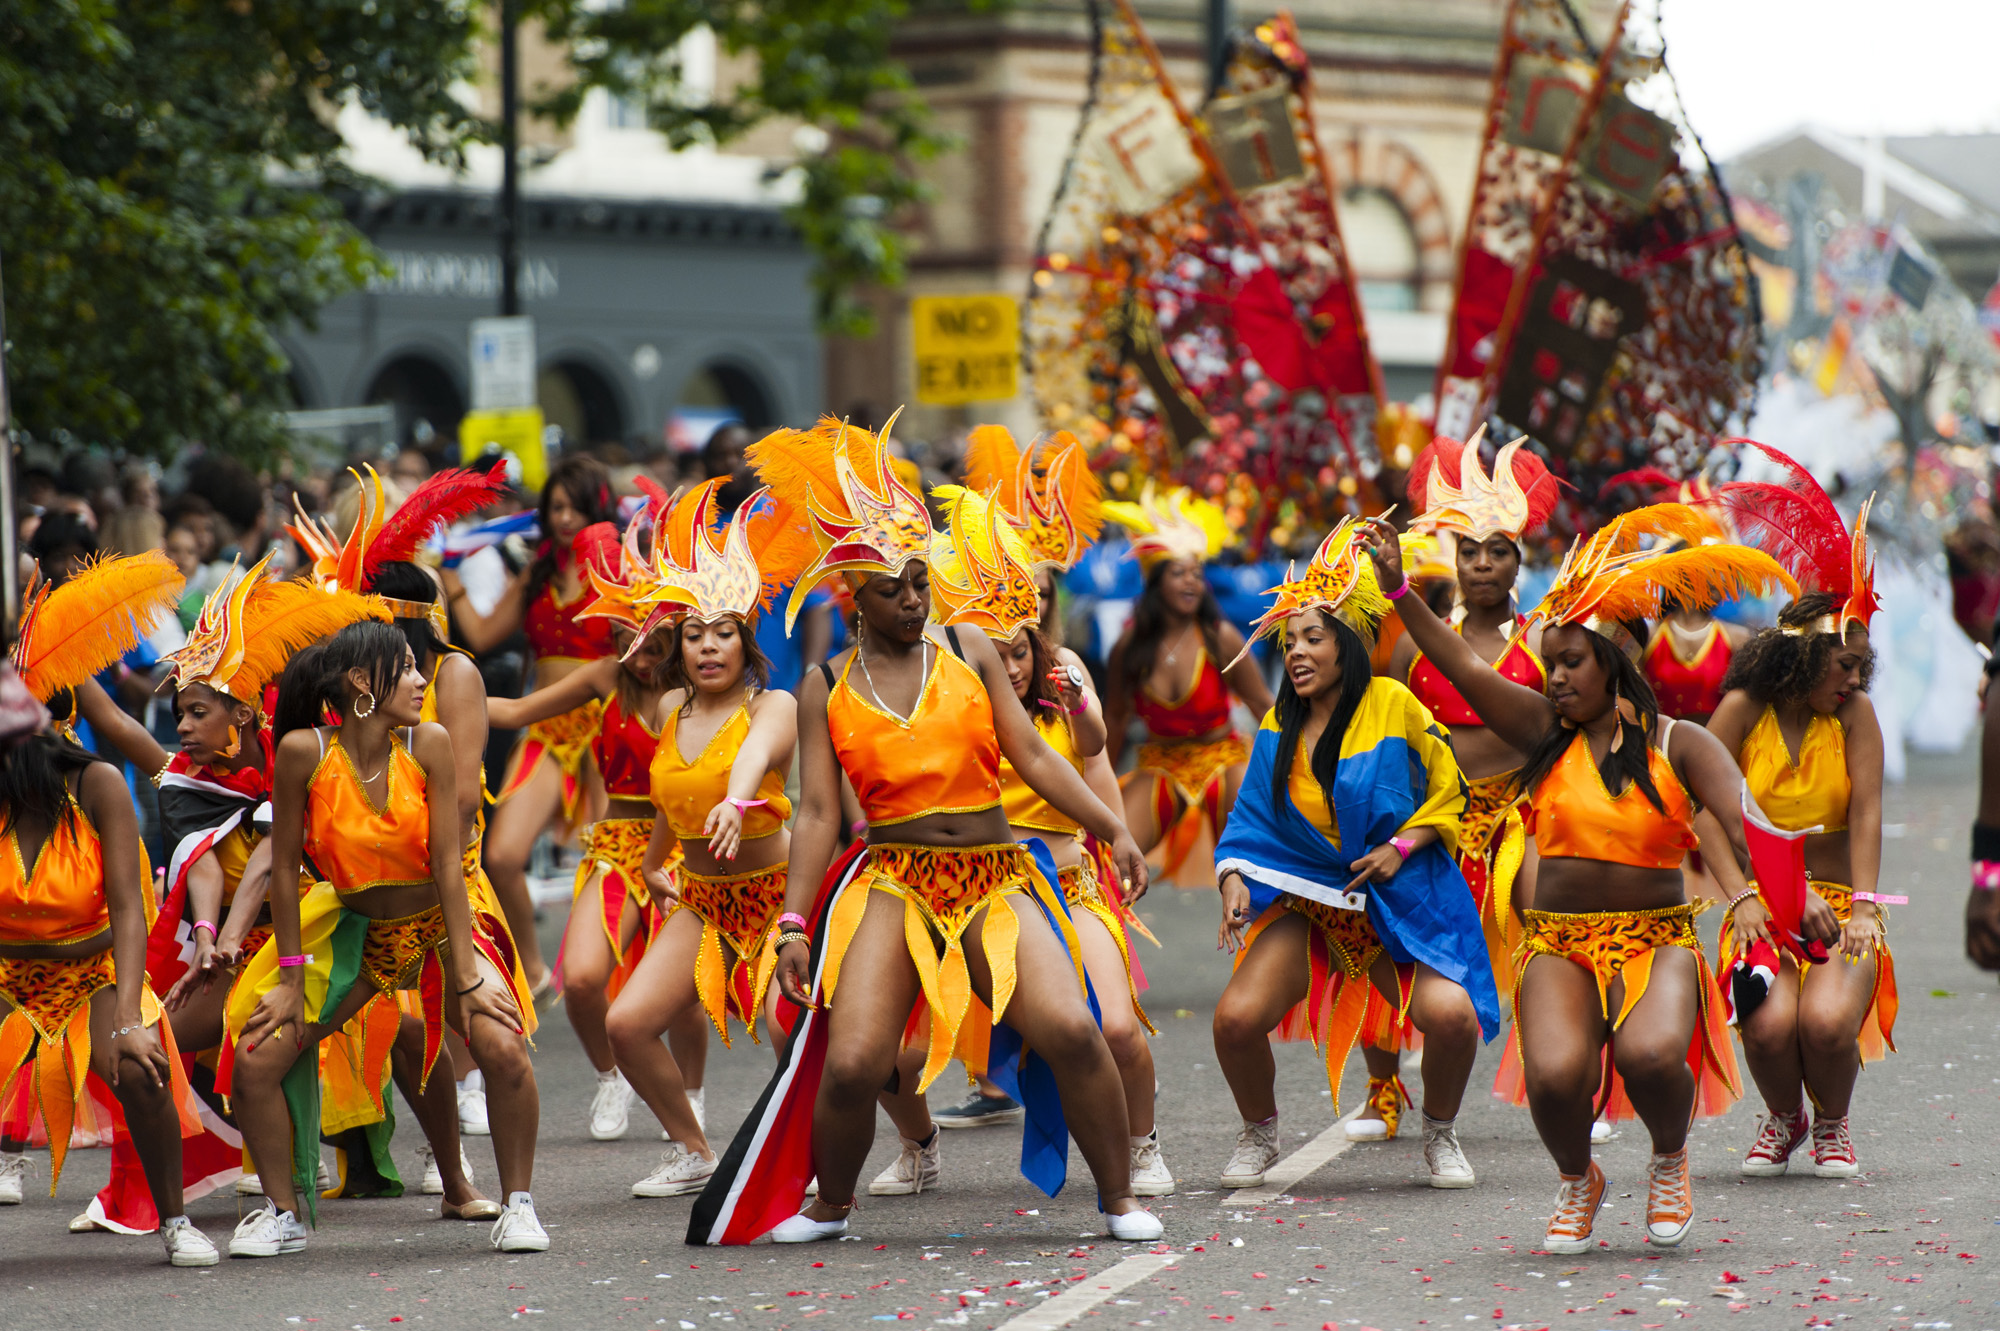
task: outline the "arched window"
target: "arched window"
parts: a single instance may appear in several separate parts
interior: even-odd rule
[[[1417,236],[1399,202],[1384,189],[1366,185],[1350,185],[1343,193],[1340,205],[1341,231],[1365,309],[1404,312],[1418,309],[1424,272]]]
[[[614,386],[600,370],[580,359],[564,359],[545,366],[537,374],[537,396],[547,424],[561,428],[567,445],[575,447],[624,442],[625,416]]]
[[[377,371],[364,395],[366,404],[392,404],[396,413],[396,440],[399,446],[430,447],[436,436],[453,437],[465,410],[465,398],[450,370],[431,356],[421,353],[406,353],[392,358]]]

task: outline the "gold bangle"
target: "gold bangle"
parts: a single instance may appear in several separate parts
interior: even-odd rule
[[[774,941],[774,948],[780,949],[792,942],[799,942],[811,947],[811,940],[809,936],[799,931],[792,930],[778,933]]]

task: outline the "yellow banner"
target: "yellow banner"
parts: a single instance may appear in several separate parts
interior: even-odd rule
[[[1001,294],[919,297],[911,301],[916,399],[926,404],[951,405],[1012,399],[1019,392],[1019,316],[1015,298]]]
[[[522,408],[470,412],[463,417],[459,429],[462,459],[470,463],[493,446],[520,463],[522,487],[532,493],[540,490],[546,477],[546,461],[543,449],[544,416],[539,406]]]

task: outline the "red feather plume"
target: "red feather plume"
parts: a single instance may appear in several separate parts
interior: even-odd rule
[[[1428,485],[1433,471],[1440,471],[1447,483],[1454,487],[1460,484],[1460,462],[1465,446],[1461,441],[1439,435],[1417,455],[1407,475],[1406,496],[1416,512],[1425,510]]]
[[[1717,487],[1705,504],[1727,511],[1745,543],[1766,551],[1804,587],[1845,597],[1852,591],[1852,542],[1847,524],[1817,481],[1802,466],[1786,454],[1750,439],[1735,439],[1724,444],[1744,444],[1759,450],[1788,474],[1785,483],[1734,482]]]
[[[361,588],[371,588],[382,564],[412,560],[419,548],[434,532],[495,503],[504,491],[505,463],[497,463],[486,473],[454,468],[433,475],[416,488],[386,522],[363,556]]]
[[[1618,473],[1606,479],[1602,484],[1601,491],[1610,491],[1626,486],[1657,492],[1655,498],[1662,500],[1678,498],[1679,482],[1660,469],[1648,467]]]

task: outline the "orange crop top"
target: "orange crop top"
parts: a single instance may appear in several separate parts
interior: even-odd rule
[[[525,616],[524,631],[536,659],[552,658],[594,661],[613,654],[616,650],[612,623],[603,617],[579,618],[576,613],[592,596],[588,588],[568,605],[558,603],[552,582],[545,586],[530,605]]]
[[[853,655],[829,695],[827,707],[829,729],[836,756],[850,780],[870,826],[893,825],[936,813],[974,813],[1002,804],[999,749],[990,700],[977,672],[946,647],[934,647],[935,659],[915,709],[905,722],[865,699],[852,681]]]
[[[1164,739],[1189,739],[1211,734],[1229,724],[1231,713],[1230,695],[1221,671],[1217,668],[1204,647],[1201,651],[1193,680],[1185,697],[1176,702],[1161,701],[1143,687],[1137,690],[1133,702],[1134,711],[1154,736]]]
[[[677,736],[679,713],[674,713],[662,728],[649,768],[649,796],[677,838],[701,839],[708,814],[727,797],[735,758],[749,732],[750,721],[747,701],[726,720],[691,763],[681,756]],[[792,810],[784,791],[785,776],[777,772],[767,772],[756,792],[765,804],[742,811],[742,838],[749,841],[781,831]]]
[[[342,896],[382,887],[434,882],[429,852],[430,814],[427,793],[427,774],[408,749],[401,733],[392,732],[385,802],[379,809],[362,787],[360,775],[337,736],[319,730],[323,753],[308,783],[303,848],[319,872]]]
[[[21,850],[17,830],[11,827],[6,832],[7,852],[0,860],[0,942],[56,945],[78,942],[98,936],[110,926],[110,916],[105,890],[102,848],[94,828],[72,796],[69,816],[50,831],[30,873]]]
[[[593,752],[608,796],[612,798],[647,799],[650,793],[650,770],[655,758],[658,737],[648,728],[642,716],[625,712],[615,692],[603,711],[600,729],[592,741]]]
[[[1780,828],[1796,832],[1816,827],[1824,833],[1846,829],[1852,788],[1846,760],[1844,726],[1834,717],[1814,713],[1807,726],[1797,763],[1793,764],[1773,708],[1767,707],[1744,741],[1739,758],[1750,794],[1768,818]]]
[[[1436,666],[1419,653],[1414,657],[1409,671],[1408,686],[1436,719],[1448,727],[1483,726],[1485,722]],[[1540,692],[1547,686],[1544,665],[1522,640],[1511,643],[1493,668],[1504,678]]]
[[[1586,738],[1580,731],[1560,760],[1529,797],[1528,826],[1542,858],[1571,857],[1656,869],[1675,869],[1698,843],[1692,826],[1693,801],[1662,749],[1648,750],[1649,771],[1666,809],[1663,815],[1635,784],[1629,784],[1617,797],[1610,796]]]
[[[1000,761],[1001,804],[1010,826],[1074,836],[1080,831],[1079,825],[1051,806],[1020,777],[1010,761],[1002,754]],[[1051,716],[1047,721],[1038,721],[1038,729],[1045,742],[1081,775],[1083,762],[1076,752],[1070,726],[1064,717]]]

